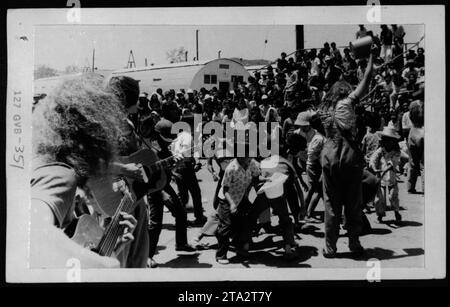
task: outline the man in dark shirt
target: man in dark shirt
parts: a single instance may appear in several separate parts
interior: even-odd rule
[[[282,52],[281,55],[281,59],[280,57],[277,61],[277,68],[279,72],[282,72],[288,65],[288,61],[286,60],[286,56],[287,56],[285,52]]]
[[[392,24],[392,31],[394,38],[397,38],[399,42],[399,43],[403,48],[404,41],[404,37],[406,33],[405,32],[403,26],[397,26],[396,24]]]
[[[360,24],[362,25],[359,25],[359,30],[357,31],[355,36],[357,40],[358,39],[361,38],[367,35],[367,30],[364,25]]]
[[[327,65],[327,69],[325,75],[325,79],[329,87],[330,87],[337,81],[338,81],[342,74],[342,73],[341,69],[336,66],[334,58],[328,56],[326,57],[325,58],[325,62]]]

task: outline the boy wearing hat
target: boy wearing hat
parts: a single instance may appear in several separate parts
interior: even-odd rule
[[[321,178],[322,168],[320,162],[320,157],[325,141],[325,137],[310,126],[310,122],[315,113],[308,111],[299,113],[295,125],[300,127],[298,133],[305,137],[307,142],[306,163],[306,171],[311,189],[309,189],[305,202],[305,206],[302,211],[302,215],[306,211],[307,217],[307,221],[314,222],[318,222],[314,217],[314,211],[322,195]]]
[[[398,194],[399,192],[396,174],[396,170],[400,162],[400,150],[398,142],[400,137],[393,126],[386,126],[380,134],[381,136],[380,147],[372,155],[370,159],[369,167],[381,177],[381,186],[377,194],[375,201],[375,207],[379,222],[381,223],[386,211],[386,195],[389,199],[390,205],[395,211],[395,218],[397,222],[401,221],[401,216],[399,212],[399,199]]]
[[[256,186],[259,177],[261,173],[259,165],[253,158],[239,156],[228,164],[225,170],[218,196],[219,200],[217,210],[219,218],[219,224],[216,234],[218,242],[218,248],[216,254],[216,261],[221,264],[228,264],[227,254],[231,238],[237,245],[238,255],[247,256],[249,248],[250,234],[248,219],[248,212],[250,204],[248,197],[248,193],[251,187]],[[248,146],[247,141],[244,145]],[[240,145],[235,144],[235,147]]]

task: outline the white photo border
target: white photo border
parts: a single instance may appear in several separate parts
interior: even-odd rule
[[[35,31],[36,25],[112,25],[284,25],[369,24],[368,13],[372,6],[324,6],[319,7],[222,7],[200,8],[81,8],[79,20],[68,18],[72,9],[25,9],[9,10],[7,19],[8,76],[6,124],[7,225],[6,252],[6,281],[16,283],[67,282],[70,269],[28,269],[30,194],[29,180],[31,169],[31,113],[33,82]],[[425,120],[425,158],[426,182],[424,229],[425,264],[423,268],[382,268],[381,279],[423,279],[444,278],[446,274],[446,196],[445,151],[445,6],[421,6],[409,5],[405,6],[380,6],[380,18],[375,24],[425,24],[426,63]],[[260,281],[271,280],[281,281],[308,280],[366,280],[369,268],[305,268],[247,269],[200,269],[196,268],[170,269],[89,269],[81,270],[80,281],[85,282],[214,281],[237,280],[243,281],[254,280]],[[22,158],[25,164],[20,169]]]

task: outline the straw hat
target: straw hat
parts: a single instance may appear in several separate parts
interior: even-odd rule
[[[295,122],[295,125],[300,126],[308,126],[310,125],[310,121],[311,117],[310,113],[305,111],[306,112],[303,112],[299,113]]]
[[[399,134],[397,132],[393,126],[387,126],[385,127],[384,127],[380,134],[381,136],[388,137],[392,138],[399,139],[401,138]]]

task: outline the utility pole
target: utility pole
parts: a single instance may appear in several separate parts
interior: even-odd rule
[[[196,30],[196,59],[198,62],[199,58],[199,54],[198,43],[198,36],[199,30]]]
[[[296,34],[296,50],[297,50],[295,59],[297,60],[297,56],[298,50],[299,50],[304,48],[304,26],[302,25],[297,25],[295,26]]]
[[[127,66],[127,68],[133,68],[133,66],[136,67],[136,65],[134,57],[132,50],[130,50]]]
[[[145,65],[147,68],[148,65],[147,58],[145,58]]]
[[[95,47],[93,50],[92,65],[92,72],[96,71],[95,70]]]
[[[189,61],[188,60],[188,51],[186,51],[185,54],[185,62]]]

